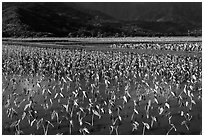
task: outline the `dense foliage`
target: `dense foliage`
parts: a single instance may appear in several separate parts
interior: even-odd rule
[[[60,49],[29,47],[10,45],[3,45],[2,50],[3,104],[2,105],[4,119],[3,120],[3,134],[200,134],[201,130],[201,112],[200,108],[202,97],[202,59],[199,55],[188,56],[169,54],[142,54],[118,51],[95,51]],[[189,44],[185,44],[188,48],[198,52],[202,50],[196,42],[193,46],[197,48],[189,48]],[[144,47],[150,49],[156,46],[152,45]],[[128,44],[122,47],[126,49]],[[168,45],[171,47],[177,47],[173,45]],[[169,48],[170,51],[175,48]],[[179,50],[186,50],[182,48]]]

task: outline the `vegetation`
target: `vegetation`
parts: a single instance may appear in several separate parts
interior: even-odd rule
[[[167,54],[162,51],[169,50],[173,50],[179,44],[173,43],[169,45],[160,44],[154,45],[142,44],[134,45],[128,44],[111,46],[110,48],[121,48],[125,49],[133,47],[150,49],[160,47],[161,54],[152,53],[137,53],[125,51],[109,51],[109,49],[103,51],[97,50],[49,48],[9,45],[3,45],[2,50],[2,118],[2,129],[3,134],[97,134],[200,134],[202,125],[202,59],[200,55],[196,54],[201,52],[201,44],[194,43],[190,44],[188,43],[180,44],[179,52],[184,51],[188,51],[195,52],[194,56],[183,55]]]
[[[151,11],[157,15],[154,16],[167,19],[162,21],[157,21],[156,17],[153,21],[152,16],[148,16],[144,15],[144,20],[133,20],[129,21],[125,20],[120,20],[112,17],[99,11],[87,9],[83,7],[76,3],[12,3],[8,3],[4,2],[2,9],[2,31],[3,37],[124,37],[147,36],[151,37],[170,36],[201,36],[202,34],[201,27],[202,29],[202,15],[200,16],[201,12],[199,12],[195,9],[196,12],[184,8],[183,14],[177,16],[177,13],[168,13],[173,15],[169,18],[167,15],[163,15],[164,17],[159,16],[161,12],[158,12]],[[186,12],[193,17],[186,17],[185,11]],[[144,9],[148,14],[148,9]],[[196,15],[192,15],[193,12]],[[171,19],[175,19],[172,21]]]

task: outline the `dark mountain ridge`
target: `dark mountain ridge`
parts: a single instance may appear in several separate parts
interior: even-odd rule
[[[120,12],[116,9],[118,3],[114,6],[110,3],[75,3],[71,2],[65,3],[61,2],[55,3],[54,2],[48,3],[39,2],[19,3],[3,2],[2,7],[2,25],[3,37],[73,37],[91,37],[122,36],[132,36],[145,35],[149,36],[157,34],[164,35],[185,35],[190,31],[195,31],[201,30],[202,26],[202,17],[202,13],[199,8],[198,3],[192,3],[193,7],[188,4],[181,9],[179,9],[181,4],[175,4],[170,3],[171,6],[165,6],[165,4],[147,3],[133,3],[129,7],[130,9],[125,9],[127,3],[123,3],[124,6],[123,9],[128,12],[123,15],[127,14],[127,20],[122,18]],[[108,12],[103,10],[108,7],[111,7]],[[97,4],[105,8],[101,8],[95,9],[98,7]],[[130,14],[128,10],[131,10],[134,14]],[[201,5],[201,10],[202,12],[202,2]],[[159,7],[163,7],[160,10]],[[108,5],[107,7],[103,5]],[[143,9],[143,12],[140,11]]]
[[[101,3],[93,2],[87,2],[85,3],[80,3],[80,5],[82,5],[87,8],[95,10],[98,10],[110,15],[118,19],[125,20],[133,20],[154,21],[159,21],[157,20],[164,21],[166,20],[171,21],[184,21],[189,20],[199,22],[203,21],[202,20],[202,4],[199,2],[105,2]],[[176,20],[180,18],[181,20]],[[182,20],[185,19],[187,20]]]

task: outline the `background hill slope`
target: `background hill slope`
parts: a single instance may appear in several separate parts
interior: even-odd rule
[[[3,37],[40,37],[44,36],[65,37],[74,37],[78,36],[82,37],[87,36],[87,37],[106,36],[125,36],[148,35],[153,35],[157,34],[166,35],[187,35],[188,30],[197,32],[201,31],[202,25],[202,3],[107,3],[92,3],[88,2],[84,3],[35,3],[10,3],[3,2],[2,13],[2,25]]]

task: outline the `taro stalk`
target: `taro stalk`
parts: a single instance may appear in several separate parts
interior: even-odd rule
[[[188,112],[185,117],[187,121],[191,121],[192,117],[192,114],[191,116]]]
[[[19,108],[21,104],[25,101],[27,100],[25,99],[24,99],[19,103],[17,104],[15,99],[14,103],[16,107],[17,105],[17,108]]]
[[[62,79],[64,83],[68,83],[67,82],[64,77],[60,78]]]
[[[69,132],[71,136],[73,124],[73,120],[69,118],[66,116],[61,116],[63,117],[70,122],[68,123],[69,127]]]
[[[46,124],[45,122],[46,128],[42,128],[44,129],[44,135],[47,135],[48,131],[48,128],[50,124],[53,128],[54,126],[50,121],[46,120]]]
[[[193,104],[196,105],[196,103],[190,95],[191,102],[189,108],[191,111]]]
[[[123,99],[123,107],[124,109],[125,105],[128,101],[127,102],[127,98],[124,94]]]
[[[61,122],[60,120],[59,122],[59,117],[58,112],[57,112],[54,110],[51,115],[51,119],[53,120],[56,116],[57,122],[59,125]]]
[[[172,116],[169,116],[168,118],[168,122],[171,126],[171,120]]]
[[[112,133],[114,129],[116,131],[116,135],[118,135],[118,126],[110,126],[110,136]]]
[[[93,109],[92,108],[92,113],[95,115],[99,117],[100,120],[101,116],[98,111],[97,111]]]
[[[125,96],[127,94],[128,97],[131,98],[131,96],[129,92],[130,86],[130,84],[129,81],[125,87]]]
[[[92,113],[91,119],[91,123],[87,122],[86,120],[85,123],[91,126],[95,125],[94,124],[94,113]]]
[[[145,135],[145,128],[150,129],[150,127],[148,123],[142,122],[143,124],[143,135]]]
[[[83,107],[79,107],[80,111],[84,113],[82,114],[85,114],[84,109]]]
[[[91,126],[95,125],[94,124],[94,112],[92,115],[92,121]]]
[[[187,96],[187,85],[184,85],[183,93],[184,92]]]
[[[149,117],[149,111],[151,104],[151,98],[148,102],[148,103],[145,110],[146,110],[146,116],[148,120]]]
[[[170,107],[169,103],[166,102],[165,105],[169,110],[170,108]]]
[[[11,120],[15,114],[17,117],[17,113],[16,110],[12,107],[13,108],[8,108],[7,111],[8,116]]]
[[[110,127],[110,136],[112,133],[114,129],[116,133],[117,136],[118,134],[118,125],[117,127],[116,123],[118,119],[117,117],[114,121],[114,119],[110,120],[112,121],[112,125]]]
[[[157,120],[155,116],[151,116],[151,120],[152,118],[151,123],[151,127],[153,127],[154,122],[157,122]]]
[[[132,131],[133,133],[133,131],[138,129],[139,123],[136,121],[134,121],[132,125],[133,125]]]
[[[116,123],[118,119],[117,117],[114,121],[114,117],[111,121],[112,121],[112,125],[110,127],[110,133],[111,135],[114,129],[116,133],[116,135],[118,135],[118,125],[117,127]]]
[[[26,112],[23,112],[21,119],[22,120],[25,118],[26,114]]]
[[[101,107],[100,110],[102,113],[103,115],[105,112],[105,111],[103,107]]]
[[[149,84],[144,80],[142,80],[142,84],[143,82],[145,84],[147,88],[150,88]]]
[[[134,99],[134,106],[133,113],[131,117],[131,122],[133,119],[135,114],[139,114],[139,113],[136,108],[136,101]]]
[[[72,133],[73,121],[74,120],[70,120],[69,123],[69,130],[71,136]]]
[[[68,114],[69,108],[69,104],[70,96],[68,100],[67,99],[67,104],[66,105],[62,105],[65,109],[65,110]]]
[[[157,97],[158,96],[154,96],[154,100],[156,103],[157,105],[159,103]]]
[[[85,97],[86,98],[87,98],[86,91],[82,91],[83,95],[83,102]]]
[[[107,88],[108,88],[110,84],[110,80],[109,82],[106,78],[105,80],[105,86],[106,84],[105,89],[105,94],[107,92]]]
[[[176,130],[177,132],[176,126],[175,128],[174,124],[169,124],[172,126],[168,132],[167,133],[168,136],[169,134],[173,128],[175,132]]]
[[[78,120],[80,124],[81,127],[83,124],[83,120],[82,122],[83,118],[82,116],[81,118],[81,111],[79,111],[78,113],[77,111]]]
[[[72,93],[76,99],[77,95],[78,97],[78,91],[76,89],[76,93],[74,90]]]
[[[32,101],[30,101],[29,104],[25,105],[24,110],[25,111],[28,107],[30,110],[32,103]]]
[[[36,121],[38,120],[34,119],[30,122],[30,126],[33,126],[34,122],[38,122]]]
[[[178,103],[180,108],[182,106],[182,102],[183,98],[182,99],[181,95],[178,96]]]
[[[43,124],[43,120],[45,119],[41,118],[42,119],[38,120],[36,125],[37,129],[38,130],[40,126],[42,126],[44,131],[46,130],[44,130],[45,128]]]
[[[189,130],[189,127],[187,125],[187,121],[185,119],[181,124],[182,125],[186,125],[184,126],[188,129],[186,130]]]
[[[19,135],[24,132],[20,130],[20,126],[19,126],[21,119],[18,120],[13,122],[10,126],[10,128],[13,127],[15,127],[15,132],[16,130],[15,134],[17,135]]]
[[[60,89],[60,93],[59,93],[61,97],[61,98],[65,98],[64,97],[63,93],[62,95],[64,87],[63,85]]]
[[[52,93],[48,87],[47,91],[49,95],[52,95]]]
[[[56,93],[54,97],[54,99],[56,99],[59,93]]]
[[[75,105],[76,107],[79,106],[77,102],[78,102],[78,99],[75,99],[74,102],[70,115],[72,118],[74,109]]]
[[[119,105],[117,108],[117,114],[120,121],[122,121],[122,119],[120,115],[120,110],[122,110],[122,107]],[[131,120],[132,120],[132,119],[131,118]]]
[[[89,134],[90,134],[90,133],[86,127],[82,128],[80,128],[79,131],[81,133],[84,135],[86,135],[86,133]]]
[[[183,118],[184,115],[184,112],[182,110],[180,114]]]
[[[94,93],[95,84],[91,84],[91,90],[92,96]]]
[[[159,115],[161,115],[163,113],[164,109],[163,107],[159,107],[158,110],[159,108]]]

